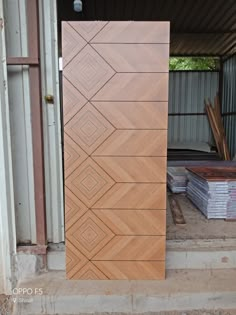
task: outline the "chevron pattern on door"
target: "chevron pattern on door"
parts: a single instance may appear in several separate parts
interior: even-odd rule
[[[166,195],[166,166],[167,144],[169,35],[169,22],[95,22],[63,22],[63,64],[64,150],[65,182],[66,260],[66,273],[68,279],[98,280],[117,279],[163,279],[165,275]]]

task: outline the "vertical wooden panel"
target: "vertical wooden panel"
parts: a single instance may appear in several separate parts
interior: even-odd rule
[[[65,150],[66,198],[67,278],[74,279],[163,279],[165,275],[166,173],[168,80],[169,24],[165,22],[64,22],[63,55],[67,63],[64,69],[64,102],[68,105],[65,109]],[[80,50],[74,55],[74,50]]]

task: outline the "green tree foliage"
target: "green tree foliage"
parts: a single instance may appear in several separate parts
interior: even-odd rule
[[[170,60],[169,65],[169,69],[172,70],[208,70],[210,71],[219,69],[219,58],[207,57],[171,57]]]

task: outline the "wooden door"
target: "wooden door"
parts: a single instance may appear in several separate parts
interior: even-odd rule
[[[167,144],[169,34],[169,22],[105,22],[63,22],[63,56],[64,142],[66,225],[66,271],[68,279],[163,279],[165,274],[166,195],[166,166]]]

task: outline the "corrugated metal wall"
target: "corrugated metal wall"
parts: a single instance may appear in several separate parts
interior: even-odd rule
[[[219,84],[219,72],[205,72],[179,71],[175,72],[170,72],[169,91],[169,115],[168,138],[168,143],[199,142],[211,142],[212,137],[208,121],[204,111],[204,99],[207,97],[213,99],[218,90]],[[201,115],[190,115],[194,113],[203,114]]]
[[[223,119],[227,140],[229,146],[230,152],[232,159],[236,153],[236,55],[235,55],[223,63],[223,82],[222,109]]]

